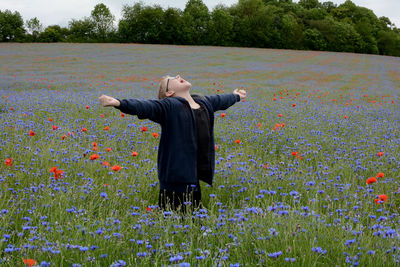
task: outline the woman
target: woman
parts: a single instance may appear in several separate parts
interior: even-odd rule
[[[246,96],[246,91],[235,89],[233,93],[205,96],[190,94],[191,84],[178,75],[175,77],[163,76],[159,85],[158,100],[119,99],[104,95],[99,97],[102,107],[112,106],[126,114],[135,115],[140,119],[148,119],[161,125],[161,136],[158,151],[157,166],[160,185],[159,200],[159,205],[162,210],[170,207],[174,210],[186,211],[186,206],[191,205],[192,209],[200,206],[201,200],[200,180],[212,185],[215,165],[214,120],[214,111],[225,110]]]

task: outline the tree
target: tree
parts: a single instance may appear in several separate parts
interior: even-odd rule
[[[183,33],[182,31],[183,25],[182,12],[180,9],[174,8],[169,7],[169,8],[165,10],[163,16],[160,28],[160,32],[159,36],[161,39],[161,43],[170,44],[182,44],[184,41]]]
[[[68,40],[78,42],[92,41],[95,36],[95,25],[93,21],[89,18],[85,17],[81,20],[77,20],[73,19],[69,22],[69,26],[70,36],[68,36]]]
[[[298,3],[298,4],[306,9],[318,8],[322,6],[321,5],[318,0],[300,0]]]
[[[51,25],[47,27],[46,28],[39,36],[39,40],[42,42],[58,42],[65,41],[69,33],[68,29],[66,28],[62,28],[58,25]]]
[[[306,29],[303,34],[303,45],[305,49],[312,50],[325,50],[327,45],[325,40],[322,34],[316,29]]]
[[[129,42],[154,43],[160,43],[162,40],[161,35],[165,29],[163,23],[165,21],[163,9],[159,5],[151,6],[144,6],[142,2],[138,2],[131,6],[125,5],[123,9],[123,17],[119,23],[119,33],[122,38],[126,38]],[[170,33],[169,38],[173,38],[175,33]]]
[[[380,19],[379,20],[381,24],[381,28],[385,30],[392,29],[394,26],[394,24],[392,23],[388,17],[382,16],[378,18]]]
[[[279,32],[273,24],[278,17],[275,13],[280,9],[276,6],[272,5],[265,6],[261,0],[239,0],[238,3],[231,8],[231,13],[234,17],[233,32],[234,33],[233,40],[235,45],[250,47],[273,47],[273,42],[271,38],[276,41],[280,39]],[[275,24],[280,24],[279,22]]]
[[[18,11],[12,12],[7,9],[3,12],[0,11],[0,40],[4,42],[13,41],[14,41],[18,42],[23,41],[25,32],[26,31],[23,27],[24,22],[19,12]]]
[[[217,4],[211,14],[211,17],[208,28],[208,32],[207,43],[212,45],[216,45],[227,46],[231,44],[231,40],[233,28],[233,21],[234,21],[233,17],[229,12],[228,8],[227,8],[221,4]]]
[[[128,42],[139,42],[140,37],[140,29],[138,26],[138,20],[141,13],[144,7],[143,2],[139,1],[141,2],[137,2],[132,6],[126,5],[128,4],[123,5],[122,12],[122,17],[118,25],[118,34],[123,41]]]
[[[200,0],[189,0],[186,4],[185,8],[183,12],[184,30],[184,37],[187,44],[201,45],[206,43],[206,39],[210,17],[209,11],[207,6]]]
[[[338,6],[331,1],[326,1],[328,2],[323,2],[321,5],[322,8],[324,9],[329,13]]]
[[[331,51],[344,52],[361,52],[361,44],[362,40],[360,34],[355,30],[353,26],[347,23],[335,21],[331,16],[327,16],[324,20],[310,21],[310,27],[319,30],[324,37],[326,41],[327,45],[327,50]]]
[[[161,41],[159,36],[161,32],[161,27],[163,20],[164,13],[162,7],[158,5],[148,6],[144,7],[138,18],[138,24],[137,26],[140,33],[140,41],[146,43],[160,43]]]
[[[298,23],[295,15],[291,13],[287,13],[282,16],[282,26],[280,30],[281,36],[281,40],[283,48],[291,49],[295,49],[299,47],[301,40],[300,35],[301,37],[301,27]]]
[[[94,32],[96,36],[99,40],[103,42],[106,41],[109,34],[115,30],[114,27],[113,22],[115,18],[111,13],[107,6],[102,3],[100,3],[95,6],[91,13],[91,17],[94,23]]]
[[[37,17],[35,17],[28,20],[26,22],[27,27],[34,41],[36,41],[39,35],[43,30],[43,26],[40,22]]]
[[[379,54],[384,55],[400,56],[400,34],[393,31],[380,31],[378,34],[378,40]]]

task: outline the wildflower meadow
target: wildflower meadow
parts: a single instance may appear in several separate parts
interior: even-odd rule
[[[400,158],[400,57],[346,53],[249,48],[199,46],[127,44],[25,43],[1,43],[0,48],[0,230],[0,264],[6,266],[356,266],[393,266],[399,264],[400,256],[399,200]],[[201,182],[203,208],[183,217],[171,211],[161,211],[158,207],[157,149],[161,135],[160,125],[147,119],[141,120],[135,116],[124,114],[112,107],[101,107],[98,97],[103,94],[118,98],[156,99],[160,77],[168,74],[181,76],[192,84],[191,93],[206,95],[230,93],[236,88],[247,90],[247,97],[226,110],[216,112],[215,122],[216,166],[213,187]]]

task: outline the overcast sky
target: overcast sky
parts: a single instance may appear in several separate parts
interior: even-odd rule
[[[6,9],[19,12],[25,23],[29,18],[37,17],[44,27],[55,24],[66,27],[71,19],[81,19],[86,16],[89,17],[91,12],[96,4],[103,3],[109,8],[112,13],[116,17],[115,26],[121,17],[122,8],[124,4],[132,5],[140,0],[131,1],[125,0],[34,0],[0,0],[0,10],[4,11]],[[365,7],[371,9],[378,17],[383,16],[387,17],[398,27],[400,27],[400,0],[352,0],[356,5]],[[163,8],[174,7],[183,10],[188,0],[142,0],[143,4],[153,6],[156,2]],[[211,11],[219,3],[229,6],[238,2],[238,0],[202,0]],[[337,4],[345,3],[345,0],[329,0]],[[324,2],[328,0],[320,0],[320,2]],[[293,1],[298,3],[298,0]]]

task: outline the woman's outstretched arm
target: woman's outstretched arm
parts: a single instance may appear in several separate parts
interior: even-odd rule
[[[224,94],[205,96],[205,98],[212,104],[214,111],[214,112],[220,110],[225,110],[237,102],[238,102],[245,97],[246,97],[246,91],[244,90],[240,90],[236,89],[231,93]]]
[[[112,106],[118,109],[122,112],[131,115],[136,115],[140,119],[149,119],[153,121],[161,124],[163,120],[164,116],[166,102],[161,100],[141,100],[133,98],[131,99],[123,99],[121,100],[117,98],[109,97],[111,96],[101,95],[99,99],[103,107]]]

